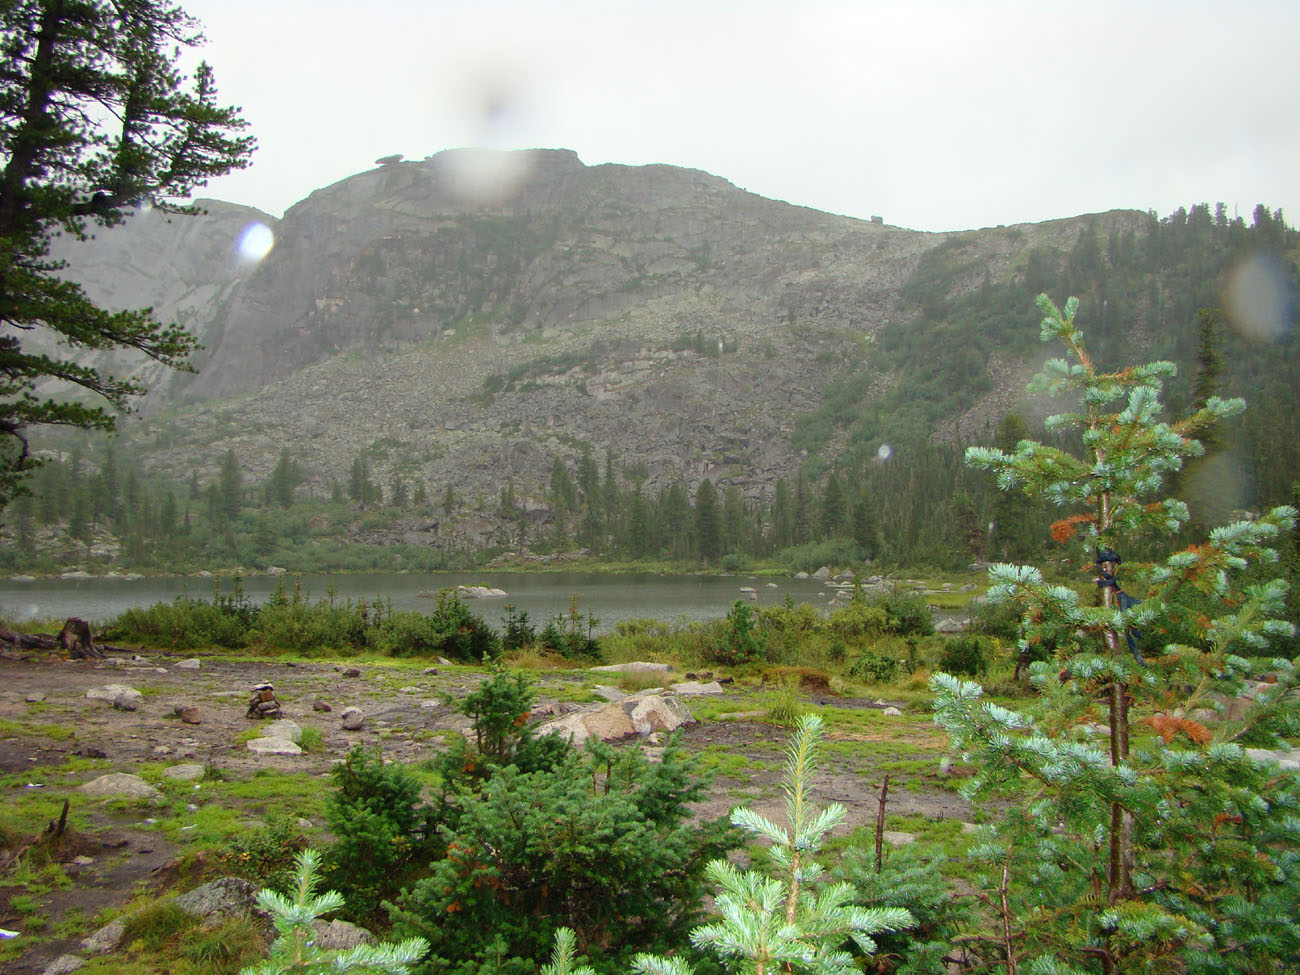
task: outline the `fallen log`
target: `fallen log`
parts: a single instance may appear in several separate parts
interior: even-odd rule
[[[38,634],[31,634],[21,633],[10,629],[0,624],[0,642],[4,642],[20,649],[37,649],[52,650],[58,648],[58,643],[54,638]]]
[[[107,645],[95,646],[88,622],[79,618],[68,618],[60,632],[56,637],[18,632],[0,623],[0,642],[16,649],[31,649],[51,651],[63,650],[73,659],[104,659],[104,651],[132,652]]]

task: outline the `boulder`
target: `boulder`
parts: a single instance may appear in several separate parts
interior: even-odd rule
[[[188,670],[197,670],[201,669],[201,661],[197,658],[189,658],[173,664],[177,669]]]
[[[346,730],[358,730],[362,728],[365,718],[364,712],[356,706],[347,708],[342,711],[340,716],[342,728]]]
[[[644,737],[656,732],[670,731],[695,720],[686,706],[675,696],[650,693],[644,693],[613,702],[590,706],[574,713],[539,725],[536,730],[538,735],[561,734],[577,745],[593,737],[607,742],[638,735]]]
[[[606,701],[619,701],[628,696],[627,693],[619,688],[607,685],[597,685],[591,688],[592,692]]]
[[[174,712],[181,718],[184,723],[196,725],[201,723],[200,711],[197,705],[190,704],[188,705],[177,705]]]
[[[300,746],[287,738],[273,737],[260,737],[252,739],[247,742],[247,749],[258,754],[281,755],[299,755],[303,753]]]
[[[916,835],[906,832],[885,830],[881,835],[883,840],[896,847],[907,845],[916,842]]]
[[[719,695],[725,693],[722,685],[716,681],[708,682],[688,681],[672,684],[669,688],[676,694],[684,696]]]
[[[811,575],[811,578],[818,581],[828,581],[831,577],[831,570],[826,566],[822,566]]]
[[[162,799],[161,793],[138,776],[124,773],[109,773],[88,781],[79,788],[88,795],[106,797],[125,797],[157,801]]]
[[[143,694],[138,690],[128,685],[120,684],[108,684],[101,687],[92,688],[87,691],[85,697],[90,700],[100,700],[105,701],[120,709],[127,710],[135,710],[143,701]]]
[[[332,711],[332,707],[328,703],[318,700],[312,703],[313,711],[324,713],[328,713]]]
[[[323,950],[348,950],[374,941],[374,936],[367,930],[349,922],[335,919],[329,921],[317,920],[312,923],[315,934],[314,942],[316,947]]]
[[[296,722],[286,719],[281,719],[273,722],[261,732],[262,737],[284,739],[296,743],[301,743],[302,729]]]
[[[603,673],[667,673],[673,671],[673,666],[666,664],[640,661],[626,662],[628,663],[597,666],[589,668],[590,672]]]
[[[165,768],[161,773],[164,778],[177,781],[198,781],[205,777],[205,767],[197,763],[184,763]]]
[[[66,975],[79,969],[85,965],[85,960],[75,955],[69,954],[63,954],[52,960],[42,971],[42,975]]]
[[[89,954],[102,954],[117,949],[122,943],[126,927],[125,919],[118,918],[105,925],[80,943],[80,949]]]
[[[253,914],[258,885],[243,878],[229,876],[219,878],[192,890],[175,898],[173,902],[177,908],[206,919],[247,917]]]

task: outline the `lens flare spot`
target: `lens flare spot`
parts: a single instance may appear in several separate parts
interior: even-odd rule
[[[438,155],[443,166],[449,189],[463,201],[477,205],[496,205],[511,197],[528,175],[528,157],[525,153],[479,148],[451,150]]]
[[[246,226],[241,233],[237,245],[238,254],[246,260],[255,262],[259,261],[267,255],[274,245],[274,235],[271,229],[261,222],[255,222]]]
[[[883,443],[877,448],[876,457],[878,461],[882,462],[890,460],[894,451],[891,445],[887,443]]]
[[[1283,263],[1275,254],[1264,251],[1250,256],[1238,263],[1228,274],[1223,291],[1223,305],[1233,326],[1244,336],[1257,341],[1275,341],[1281,339],[1294,325],[1295,297]]]

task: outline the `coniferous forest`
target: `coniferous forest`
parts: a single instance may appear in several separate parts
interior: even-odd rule
[[[926,254],[904,290],[905,313],[866,342],[858,359],[830,367],[823,403],[797,420],[793,443],[806,459],[792,475],[758,486],[742,475],[650,485],[635,456],[580,449],[554,456],[546,483],[508,483],[493,496],[463,496],[451,487],[373,470],[392,469],[380,447],[359,452],[346,477],[311,486],[306,457],[286,445],[269,477],[249,483],[234,449],[224,453],[217,475],[173,480],[151,475],[137,460],[142,445],[130,436],[70,439],[31,479],[31,494],[14,502],[6,520],[14,543],[0,557],[9,571],[52,571],[75,559],[93,564],[110,550],[119,567],[145,571],[191,571],[200,567],[281,565],[292,571],[389,568],[428,570],[481,564],[506,552],[585,553],[600,561],[741,569],[763,562],[808,572],[824,564],[954,569],[979,560],[1052,556],[1048,517],[964,469],[960,459],[967,445],[1011,447],[1023,437],[1053,438],[1040,424],[1052,404],[1020,395],[993,407],[983,401],[999,371],[1030,375],[1043,355],[1033,342],[1033,297],[1049,285],[1081,299],[1080,322],[1102,366],[1141,356],[1171,361],[1179,372],[1167,385],[1170,416],[1190,411],[1213,395],[1246,395],[1257,407],[1211,433],[1206,457],[1190,460],[1175,482],[1199,526],[1219,523],[1234,511],[1255,511],[1293,499],[1300,468],[1300,335],[1285,324],[1293,313],[1299,236],[1278,213],[1259,205],[1249,220],[1203,204],[1101,236],[1086,223],[1070,248],[1036,247],[1006,280],[992,280],[980,266],[974,234],[956,234]],[[405,545],[402,527],[432,528],[442,544]],[[1262,308],[1234,308],[1235,294],[1261,293],[1271,296]],[[470,541],[455,529],[467,520],[491,526]]]

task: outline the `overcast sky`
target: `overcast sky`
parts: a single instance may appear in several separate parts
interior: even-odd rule
[[[1295,0],[1086,0],[876,2],[869,0],[346,0],[180,0],[204,24],[223,102],[241,105],[260,146],[250,169],[213,182],[201,195],[252,205],[277,216],[313,190],[372,167],[374,158],[398,152],[413,160],[458,146],[572,148],[587,165],[664,163],[706,170],[765,197],[921,230],[955,230],[1125,208],[1170,212],[1182,204],[1223,201],[1247,218],[1260,201],[1300,219],[1300,3]]]

